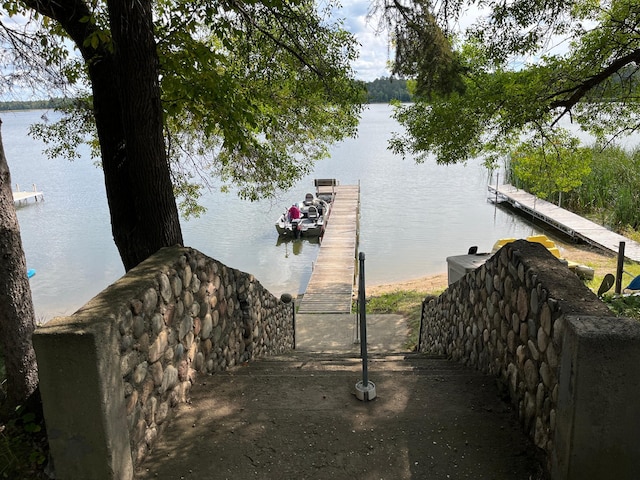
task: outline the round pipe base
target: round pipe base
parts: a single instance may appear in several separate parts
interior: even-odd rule
[[[362,380],[355,384],[356,396],[359,400],[363,401],[367,401],[372,400],[376,397],[376,388],[374,383],[370,381],[368,383],[365,387]]]

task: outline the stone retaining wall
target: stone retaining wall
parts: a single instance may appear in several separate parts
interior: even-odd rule
[[[47,426],[56,435],[50,435],[51,448],[59,478],[128,478],[165,426],[173,408],[188,399],[190,388],[197,373],[210,374],[261,356],[285,352],[293,347],[293,304],[286,304],[273,296],[251,275],[228,267],[191,248],[173,247],[163,249],[102,292],[72,316],[55,318],[37,331],[33,339],[40,367],[40,382]],[[105,457],[111,458],[105,475],[100,474],[100,458],[105,464]],[[128,439],[121,435],[125,414]],[[73,446],[81,443],[84,449],[76,450]]]
[[[425,302],[420,343],[422,352],[445,355],[496,377],[515,405],[523,427],[533,439],[536,445],[549,453],[553,450],[559,389],[559,370],[563,337],[568,317],[579,315],[602,317],[611,317],[611,312],[569,269],[555,258],[541,245],[519,240],[503,247],[482,266],[453,284],[438,298]]]

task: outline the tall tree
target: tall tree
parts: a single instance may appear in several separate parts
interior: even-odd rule
[[[163,114],[160,95],[158,60],[152,18],[152,2],[148,0],[125,2],[118,0],[107,0],[116,65],[117,90],[121,109],[120,117],[124,134],[125,156],[117,167],[118,175],[109,175],[109,182],[114,182],[118,197],[124,197],[129,204],[129,209],[110,208],[114,237],[126,268],[131,268],[164,246],[183,243],[177,208],[173,192],[163,136]]]
[[[162,0],[154,3],[154,30],[160,64],[160,82],[165,133],[174,189],[185,213],[198,212],[197,200],[204,186],[219,185],[223,190],[234,189],[241,196],[251,200],[272,196],[278,191],[289,188],[294,182],[309,172],[316,160],[328,155],[328,145],[355,133],[359,114],[366,97],[362,85],[355,81],[351,65],[357,54],[355,38],[343,29],[340,21],[334,19],[335,5],[330,1],[322,10],[311,0],[260,2],[217,1],[185,2],[178,0]],[[90,132],[91,125],[82,110],[75,110],[60,124],[38,127],[37,132],[41,139],[58,141],[49,151],[72,158],[81,138],[76,132]],[[106,15],[98,6],[90,19],[96,30],[86,36],[86,46],[101,49],[100,58],[106,58],[112,39],[110,30],[104,26]]]
[[[36,390],[38,382],[36,358],[31,342],[31,336],[36,326],[31,294],[27,274],[26,264],[13,197],[11,177],[0,133],[0,279],[0,340],[4,359],[7,382],[6,388],[7,394],[6,402],[2,406],[3,413],[7,413],[25,400]]]
[[[363,96],[349,65],[356,55],[354,38],[316,10],[314,3],[309,0],[256,2],[224,1],[142,0],[138,2],[67,0],[8,0],[2,7],[9,16],[22,16],[23,22],[0,24],[0,38],[9,48],[16,70],[0,80],[3,91],[16,85],[38,88],[69,86],[77,97],[60,123],[35,127],[34,132],[54,142],[52,151],[74,159],[77,145],[87,140],[98,154],[103,169],[114,239],[127,271],[163,246],[183,243],[174,193],[181,195],[186,212],[198,211],[197,197],[203,184],[192,181],[194,175],[211,172],[224,183],[237,187],[240,195],[250,199],[272,195],[277,189],[286,188],[311,169],[312,162],[327,155],[329,143],[355,133]],[[34,378],[36,366],[29,350],[31,331],[7,326],[3,340],[12,347],[3,354],[21,360],[26,380]],[[12,271],[0,277],[0,290],[15,293],[11,283],[21,269],[11,264]],[[68,39],[81,54],[81,61],[69,54]],[[91,90],[86,96],[76,95],[87,84]],[[19,308],[23,297],[8,298]],[[18,387],[12,394],[24,396]],[[328,4],[325,14],[334,8]]]
[[[171,188],[170,176],[161,135],[156,134],[162,124],[162,114],[159,103],[157,59],[147,37],[146,51],[144,47],[145,35],[153,40],[152,24],[142,6],[120,14],[129,14],[131,18],[117,16],[115,33],[117,41],[112,41],[111,33],[97,23],[92,5],[81,0],[43,1],[26,0],[24,4],[38,13],[56,21],[52,27],[60,34],[68,35],[81,53],[85,63],[92,91],[93,113],[100,149],[113,235],[125,268],[129,270],[162,247],[182,243],[182,238],[176,205]],[[137,47],[144,54],[137,56],[137,71],[132,75],[131,54]],[[123,28],[129,20],[139,31]],[[147,74],[138,77],[142,71]]]
[[[594,135],[601,143],[638,130],[640,126],[639,78],[640,52],[640,5],[634,0],[613,0],[609,2],[517,0],[487,4],[473,1],[459,0],[455,2],[430,3],[420,1],[405,9],[406,15],[393,23],[407,41],[402,43],[414,56],[400,55],[396,58],[396,69],[416,77],[418,101],[412,106],[397,110],[397,118],[407,129],[407,135],[396,135],[390,147],[401,155],[415,155],[420,160],[433,153],[439,162],[450,163],[481,156],[492,162],[505,154],[504,146],[536,134],[543,138],[553,138],[552,131],[560,128],[560,119],[566,117]],[[456,29],[462,11],[485,7],[473,25],[463,30]],[[426,39],[425,31],[439,39],[438,48],[420,49],[420,43],[412,38]],[[442,37],[432,32],[435,24]],[[443,83],[433,79],[449,79]],[[429,21],[423,19],[427,10]]]

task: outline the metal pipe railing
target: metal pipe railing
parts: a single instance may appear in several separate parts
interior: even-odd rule
[[[360,333],[360,346],[362,361],[362,366],[363,376],[362,381],[356,384],[356,396],[361,400],[366,401],[374,399],[376,396],[375,384],[369,381],[368,374],[367,334],[366,327],[366,303],[365,280],[365,270],[364,268],[365,254],[360,251],[359,258],[359,284],[358,293]]]
[[[366,321],[366,303],[365,280],[365,273],[364,266],[365,256],[364,252],[360,252],[359,257],[359,288],[358,293],[360,309],[359,308],[360,330],[360,346],[362,362],[363,378],[362,382],[364,386],[368,386],[368,365],[367,344]]]

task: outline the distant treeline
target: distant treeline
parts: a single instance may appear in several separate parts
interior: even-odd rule
[[[407,81],[403,79],[399,79],[391,77],[382,77],[370,82],[363,82],[367,92],[367,103],[388,103],[394,100],[402,102],[411,102],[412,100],[407,88]],[[0,102],[0,111],[19,110],[53,109],[61,106],[70,99],[55,98],[47,100],[19,101]]]
[[[0,111],[19,110],[53,109],[61,106],[70,100],[66,99],[55,98],[57,99],[25,101],[16,101],[0,102]]]
[[[370,82],[365,82],[368,103],[388,103],[393,100],[397,100],[401,102],[411,102],[412,100],[407,88],[407,81],[402,79],[382,77]]]

